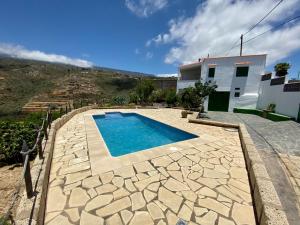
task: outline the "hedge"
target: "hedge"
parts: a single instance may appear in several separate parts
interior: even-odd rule
[[[267,115],[267,119],[277,122],[282,121],[286,121],[294,119],[288,116],[283,115],[274,113],[268,113]]]
[[[254,109],[238,108],[234,108],[233,111],[234,113],[238,113],[251,114],[255,115],[262,116],[263,111],[262,110]]]

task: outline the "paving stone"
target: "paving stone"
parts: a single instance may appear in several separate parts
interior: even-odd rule
[[[194,181],[189,179],[185,179],[186,184],[187,183],[191,190],[195,192],[203,186],[198,183]]]
[[[137,192],[130,195],[130,196],[132,207],[132,211],[135,211],[142,208],[146,205],[146,203],[141,192]]]
[[[124,179],[121,177],[115,177],[112,179],[112,183],[116,186],[119,187],[119,188],[123,186],[124,182]]]
[[[89,169],[90,169],[90,163],[88,162],[81,162],[83,163],[74,164],[76,165],[69,166],[65,168],[60,170],[59,173],[59,175],[63,175],[67,174],[74,173],[82,171]]]
[[[205,187],[201,188],[198,192],[197,190],[197,194],[199,194],[205,196],[216,198],[217,197],[217,193],[211,189],[207,187]]]
[[[94,177],[89,177],[83,180],[82,183],[82,187],[85,188],[89,189],[92,188],[96,187],[101,185],[101,183],[98,176],[92,176]]]
[[[231,178],[244,179],[248,179],[248,175],[246,170],[244,169],[246,168],[232,167],[231,167],[229,171]]]
[[[149,189],[150,191],[157,192],[160,185],[160,183],[158,182],[156,182],[151,184],[146,188]]]
[[[177,162],[174,162],[170,164],[167,168],[168,172],[170,170],[179,170],[180,168]]]
[[[114,176],[114,174],[111,170],[111,172],[107,172],[107,173],[100,174],[100,178],[103,184],[106,184],[111,182]]]
[[[173,211],[176,213],[177,213],[183,200],[183,198],[175,194],[168,190],[163,187],[160,187],[159,190],[158,196],[158,200],[165,204],[167,206]]]
[[[91,176],[91,171],[89,170],[87,171],[86,171],[70,174],[66,175],[66,181],[65,185],[77,182],[82,180],[90,176]]]
[[[164,167],[159,167],[158,170],[163,176],[167,177],[171,176],[169,174]]]
[[[215,170],[207,169],[209,168],[204,168],[203,177],[212,178],[228,178],[230,177],[226,174],[219,172]]]
[[[91,199],[95,197],[96,195],[97,197],[97,191],[96,193],[95,189],[92,188],[87,191],[87,192],[89,195]]]
[[[142,180],[146,179],[150,177],[148,174],[142,173],[138,173],[137,175],[136,173],[136,178],[137,176],[138,180]]]
[[[130,207],[131,206],[131,202],[129,197],[126,197],[115,201],[104,207],[100,209],[96,210],[96,214],[99,216],[104,217],[112,215],[120,211]]]
[[[116,189],[117,191],[117,187],[111,184],[104,184],[104,185],[97,187],[96,190],[99,195],[102,194],[107,193],[111,193],[115,191]]]
[[[121,188],[113,192],[114,200],[116,200],[127,196],[131,194],[126,190],[127,189]]]
[[[178,164],[182,167],[188,166],[192,166],[192,161],[189,159],[185,157],[182,157],[179,161],[178,159]]]
[[[138,189],[140,191],[144,190],[149,184],[156,182],[160,180],[160,174],[156,174],[158,175],[155,175],[146,179],[136,182],[134,184]]]
[[[190,173],[188,176],[189,179],[194,180],[195,180],[202,176],[202,173],[196,172],[192,172],[194,173]]]
[[[186,155],[186,157],[196,163],[197,163],[201,160],[200,159],[198,156],[194,155]]]
[[[219,165],[220,164],[220,160],[217,158],[211,158],[210,160],[209,158],[207,162],[215,165]]]
[[[155,200],[154,203],[158,206],[159,206],[161,210],[165,212],[167,209],[167,208],[163,203],[158,200]]]
[[[71,222],[75,223],[79,221],[80,217],[79,215],[79,211],[78,208],[73,208],[69,209],[65,209],[65,211],[68,215],[71,221]]]
[[[59,215],[56,217],[47,224],[48,225],[59,225],[57,224],[62,225],[72,225],[72,223],[70,223],[67,217],[62,215]]]
[[[170,157],[166,156],[161,156],[163,157],[159,157],[151,160],[152,164],[156,167],[166,167],[172,163],[173,161]]]
[[[133,177],[135,176],[135,172],[134,171],[133,166],[129,165],[130,166],[125,166],[118,169],[114,171],[114,174],[118,176],[120,176],[124,178],[128,178]]]
[[[238,196],[227,189],[223,186],[219,186],[221,187],[217,187],[216,190],[223,195],[237,202],[241,203],[243,200]]]
[[[45,224],[46,224],[54,218],[58,216],[60,213],[61,215],[61,211],[57,211],[55,212],[47,213],[47,215],[45,215],[45,222],[44,220]]]
[[[213,212],[214,211],[210,211],[202,217],[196,217],[196,221],[198,224],[205,225],[215,225],[215,223],[217,219],[217,213]]]
[[[67,198],[63,193],[61,187],[57,186],[56,187],[50,188],[48,192],[47,205],[47,212],[50,212],[59,211],[63,210],[66,204]]]
[[[233,204],[232,213],[232,217],[237,224],[245,224],[254,225],[256,224],[255,219],[255,218],[252,206],[248,206],[236,203]]]
[[[81,181],[78,181],[78,182],[67,185],[64,186],[64,190],[63,190],[65,194],[68,194],[69,195],[71,190],[72,190],[77,187],[81,186]]]
[[[164,185],[165,187],[171,191],[177,192],[178,191],[190,190],[190,188],[185,184],[178,181],[173,178],[169,178],[165,184]]]
[[[197,182],[201,184],[209,187],[210,188],[214,188],[218,186],[219,184],[216,179],[208,178],[199,177],[201,178],[197,179]]]
[[[132,179],[126,179],[125,182],[125,186],[127,190],[131,192],[135,192],[136,190],[135,186],[134,185],[131,180]]]
[[[201,164],[199,165],[205,168],[213,169],[214,167],[214,165],[210,163],[208,163],[208,162],[203,160],[202,162],[201,160],[199,164]]]
[[[104,225],[104,219],[100,217],[93,215],[84,211],[82,211],[80,221],[80,225]]]
[[[157,194],[150,191],[146,189],[144,191],[144,196],[145,198],[147,203],[151,201],[155,198],[156,198]]]
[[[110,203],[113,199],[113,195],[109,194],[107,195],[100,195],[94,198],[86,204],[85,209],[88,212],[95,209],[101,208],[101,207],[106,205]]]
[[[180,152],[177,152],[169,154],[169,158],[170,157],[175,161],[176,161],[183,157],[183,156]]]
[[[235,225],[235,223],[234,222],[223,217],[219,217],[218,224],[219,225]]]
[[[191,207],[189,207],[184,204],[181,208],[178,214],[178,217],[186,221],[190,221],[192,213],[192,210],[189,208]]]
[[[145,162],[142,162],[134,164],[134,166],[137,172],[140,173],[147,172],[152,170],[156,170],[155,169],[148,161],[143,161]]]
[[[148,212],[142,211],[136,211],[132,219],[129,224],[130,225],[154,225],[154,223],[151,217]]]
[[[200,207],[194,207],[194,211],[196,216],[198,216],[198,217],[203,215],[208,212],[208,209]]]
[[[195,202],[197,198],[197,194],[196,196],[195,192],[191,191],[183,191],[181,192],[184,198],[190,201]]]
[[[119,215],[117,214],[116,214],[112,216],[106,220],[106,225],[123,225],[122,221]]]
[[[122,210],[120,213],[123,221],[125,225],[127,225],[133,216],[133,213],[127,210]]]
[[[70,166],[76,164],[88,161],[89,159],[89,157],[87,156],[83,156],[83,157],[71,159],[69,162],[69,164]]]
[[[84,206],[90,198],[86,191],[84,189],[80,188],[76,188],[72,190],[69,201],[69,206],[72,207],[77,207]]]
[[[168,211],[166,215],[168,224],[170,225],[174,225],[172,224],[176,225],[179,219],[174,213],[169,210]]]
[[[198,204],[200,207],[204,207],[212,210],[227,217],[229,216],[229,214],[230,208],[213,199],[209,198],[204,198],[206,199],[200,199],[198,200]]]
[[[162,220],[161,220],[156,224],[159,225],[168,225]]]
[[[172,177],[181,182],[183,182],[183,177],[181,171],[168,171],[168,172]]]
[[[192,166],[191,169],[193,171],[197,171],[195,172],[202,171],[203,171],[203,168],[198,164],[196,164]],[[201,173],[202,175],[202,172]]]
[[[164,215],[162,210],[154,203],[149,203],[147,206],[148,211],[150,214],[153,220],[162,219],[164,218]]]

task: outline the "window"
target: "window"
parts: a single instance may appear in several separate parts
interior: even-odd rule
[[[249,67],[237,67],[236,70],[236,77],[247,77],[248,75]]]
[[[209,78],[213,78],[215,75],[215,68],[213,67],[214,68],[209,68],[208,76]]]
[[[235,90],[240,90],[240,88],[235,88]]]
[[[235,92],[234,97],[240,97],[240,92]]]

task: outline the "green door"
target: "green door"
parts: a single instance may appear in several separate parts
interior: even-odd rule
[[[209,96],[208,109],[210,111],[228,111],[229,106],[230,92],[214,92]]]

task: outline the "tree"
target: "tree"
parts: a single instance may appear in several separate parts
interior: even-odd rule
[[[290,70],[291,65],[288,63],[279,63],[274,66],[275,73],[276,71],[276,76],[282,77],[280,76],[286,76],[288,73],[289,68]]]
[[[151,80],[143,79],[144,80],[140,80],[135,90],[135,92],[137,96],[138,99],[137,99],[139,103],[147,103],[149,102],[149,98],[154,90],[155,89],[154,86],[153,82]]]
[[[166,91],[166,96],[165,98],[166,102],[169,106],[173,106],[175,105],[177,101],[177,97],[176,90],[174,89],[170,89]]]
[[[188,109],[199,109],[201,113],[203,110],[204,112],[204,107],[203,107],[205,99],[212,93],[216,90],[217,86],[215,82],[213,82],[209,81],[204,83],[200,82],[196,82],[194,87],[185,88],[180,94],[180,98],[179,96],[180,101],[183,106],[184,107]]]

